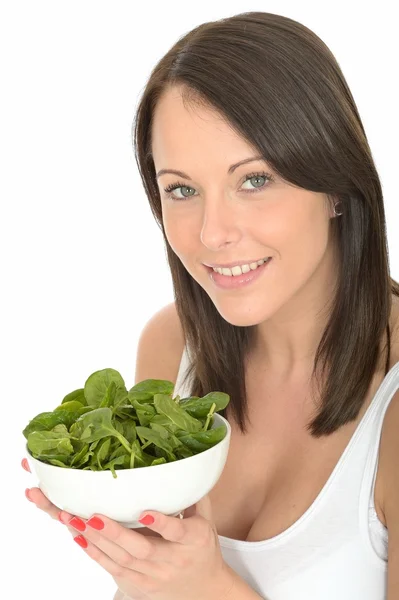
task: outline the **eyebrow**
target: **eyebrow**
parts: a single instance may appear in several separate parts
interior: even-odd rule
[[[230,166],[228,170],[229,175],[234,172],[235,169],[244,164],[257,160],[264,160],[263,156],[254,156],[256,157],[251,157],[238,162]],[[157,180],[161,175],[168,173],[174,174],[186,179],[191,179],[187,174],[181,171],[172,169],[161,169],[156,175]]]

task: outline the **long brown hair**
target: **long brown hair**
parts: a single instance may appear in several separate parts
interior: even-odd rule
[[[133,125],[134,150],[138,167],[153,214],[163,233],[172,277],[175,302],[191,359],[187,377],[191,382],[191,395],[202,396],[211,391],[224,391],[230,395],[230,403],[222,415],[228,412],[239,426],[242,433],[247,432],[248,414],[245,379],[245,360],[254,343],[255,326],[243,327],[234,326],[224,320],[203,288],[193,279],[169,245],[162,222],[161,200],[157,185],[151,146],[151,131],[154,109],[161,96],[174,85],[181,88],[184,103],[212,107],[225,117],[232,128],[253,146],[282,178],[304,189],[327,194],[328,200],[337,199],[343,215],[330,220],[330,231],[339,249],[339,276],[330,316],[315,356],[312,377],[313,384],[317,379],[320,390],[319,410],[306,429],[315,437],[329,435],[358,416],[384,348],[386,349],[385,375],[390,363],[390,336],[389,321],[393,294],[399,297],[399,285],[390,275],[383,194],[379,178],[356,105],[336,59],[322,40],[307,27],[287,17],[263,12],[247,12],[198,26],[178,40],[153,69],[138,105]],[[319,365],[324,379],[325,385],[321,386],[319,380]]]

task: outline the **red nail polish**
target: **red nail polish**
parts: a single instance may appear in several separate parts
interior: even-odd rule
[[[75,528],[80,531],[85,531],[86,527],[85,523],[79,518],[75,516],[69,521],[69,525]]]
[[[100,530],[104,528],[104,522],[100,519],[97,517],[92,517],[87,521],[87,525],[89,525],[95,529],[98,530]]]
[[[73,538],[75,542],[83,548],[87,548],[88,544],[86,540],[83,535],[79,535]]]
[[[145,525],[150,525],[154,523],[154,519],[151,515],[147,515],[141,519],[139,519],[139,522]]]
[[[29,490],[28,487],[25,491],[25,495],[27,499],[31,502],[34,502],[31,498],[29,494]]]

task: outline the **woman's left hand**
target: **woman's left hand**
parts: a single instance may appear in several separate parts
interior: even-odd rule
[[[140,516],[149,515],[155,519],[153,523],[144,522],[145,526],[158,534],[162,537],[143,536],[137,531],[123,527],[115,521],[100,514],[93,515],[87,522],[81,519],[64,522],[70,526],[84,522],[85,529],[80,525],[78,540],[86,539],[87,547],[83,550],[113,577],[119,589],[131,599],[150,600],[218,600],[227,599],[237,576],[235,572],[224,562],[221,552],[216,528],[213,521],[211,503],[208,494],[198,502],[184,511],[184,518],[171,517],[155,511],[146,511]],[[63,511],[59,518],[63,522]]]

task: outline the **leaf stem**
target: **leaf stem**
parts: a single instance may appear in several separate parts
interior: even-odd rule
[[[209,425],[210,420],[214,412],[216,407],[216,403],[213,403],[207,416],[207,419],[204,426],[203,431],[206,431]]]
[[[116,435],[114,436],[118,438],[122,445],[129,453],[130,455],[132,452],[132,448],[129,443],[123,435],[118,432],[118,435],[114,434]]]

